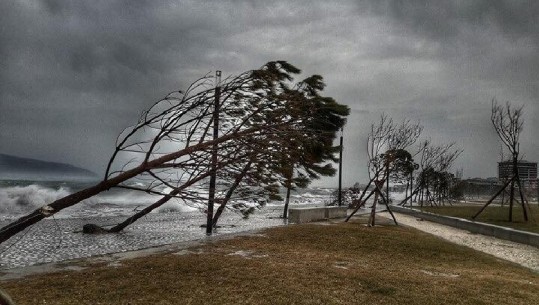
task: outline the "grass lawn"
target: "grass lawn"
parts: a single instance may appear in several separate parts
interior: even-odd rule
[[[93,265],[84,270],[31,276],[24,279],[4,282],[0,284],[14,299],[17,304],[202,304],[346,304],[534,304],[539,297],[539,275],[526,269],[465,247],[454,245],[433,236],[409,228],[390,226],[367,227],[356,222],[327,225],[294,225],[269,229],[258,235],[219,241],[178,253],[165,253],[121,262],[120,266]]]
[[[478,221],[516,229],[539,233],[539,209],[537,205],[531,205],[529,218],[528,222],[524,221],[523,210],[520,205],[515,205],[513,208],[513,222],[508,222],[509,208],[508,204],[502,207],[498,204],[497,205],[491,204],[474,220]],[[469,219],[479,211],[482,205],[469,206],[463,205],[456,205],[454,206],[430,207],[424,207],[423,210],[429,212],[443,215]]]

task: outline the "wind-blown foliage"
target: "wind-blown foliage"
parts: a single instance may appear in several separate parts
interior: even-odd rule
[[[349,108],[336,102],[333,98],[319,95],[325,86],[323,79],[320,75],[313,75],[300,82],[291,90],[286,93],[292,99],[301,101],[302,112],[306,114],[299,127],[288,137],[288,141],[282,144],[278,153],[278,171],[282,176],[282,185],[287,189],[283,215],[286,219],[291,190],[297,187],[304,188],[314,179],[324,176],[333,176],[336,172],[331,163],[338,161],[335,157],[339,147],[332,144],[337,135],[338,131],[342,129],[346,121],[345,117],[349,114]]]

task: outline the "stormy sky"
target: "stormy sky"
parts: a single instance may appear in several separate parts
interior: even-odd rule
[[[521,151],[528,160],[539,161],[539,146],[535,132],[539,130],[538,112],[539,90],[539,1],[380,1],[114,1],[22,0],[0,1],[0,153],[68,163],[101,173],[112,151],[116,136],[123,128],[135,123],[141,111],[168,92],[184,88],[195,79],[211,71],[222,70],[226,76],[259,67],[269,60],[286,60],[302,69],[304,76],[321,73],[327,84],[325,94],[352,108],[344,134],[344,185],[366,179],[366,161],[365,141],[369,127],[383,112],[397,120],[419,120],[425,127],[425,135],[440,143],[455,141],[464,151],[454,169],[463,168],[465,177],[495,177],[500,146],[490,122],[491,98],[524,106],[524,129],[521,140]],[[316,185],[336,186],[336,179],[325,179]]]

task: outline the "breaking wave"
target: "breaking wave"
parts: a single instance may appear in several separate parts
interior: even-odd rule
[[[31,212],[36,209],[69,195],[79,189],[76,185],[74,189],[67,184],[51,186],[45,186],[37,183],[26,185],[0,186],[0,219],[17,217]],[[139,210],[159,199],[158,197],[134,191],[119,190],[115,190],[96,195],[60,212],[56,216],[60,218],[66,218],[86,216],[100,216],[131,215],[135,211]],[[174,212],[189,212],[198,210],[196,207],[192,207],[173,199],[154,211],[159,213]]]
[[[0,188],[0,213],[4,214],[16,214],[27,213],[35,209],[52,202],[58,199],[66,196],[71,193],[70,189],[66,187],[60,187],[55,189],[33,184],[31,185],[6,187]]]

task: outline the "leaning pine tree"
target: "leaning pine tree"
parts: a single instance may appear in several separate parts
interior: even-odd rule
[[[296,88],[287,92],[292,100],[301,100],[299,111],[306,114],[299,125],[299,129],[292,130],[287,142],[280,148],[277,165],[277,170],[282,177],[282,185],[286,188],[286,193],[283,217],[287,217],[291,191],[297,187],[304,188],[314,179],[324,176],[333,176],[336,172],[331,163],[338,162],[335,154],[339,151],[339,147],[333,145],[338,133],[345,124],[350,111],[348,107],[338,103],[332,97],[325,97],[320,94],[325,86],[323,79],[320,75],[313,75],[299,83]]]
[[[317,178],[321,175],[333,175],[335,171],[330,164],[321,164],[329,160],[336,161],[333,155],[336,149],[332,144],[335,134],[346,123],[344,118],[349,112],[348,107],[338,104],[331,98],[319,96],[319,92],[324,86],[321,76],[313,76],[294,85],[292,75],[301,72],[297,68],[285,62],[270,62],[261,69],[252,72],[253,80],[245,91],[237,91],[224,97],[222,104],[227,105],[226,101],[231,100],[231,105],[223,109],[222,117],[224,132],[232,126],[242,125],[245,129],[254,124],[265,124],[266,128],[263,133],[255,133],[233,141],[219,144],[218,175],[222,191],[217,201],[219,205],[216,212],[212,217],[214,227],[229,202],[237,198],[256,200],[261,197],[278,198],[276,183],[284,180],[284,185],[288,187],[287,200],[292,186],[306,186],[311,179]],[[198,184],[210,175],[207,166],[195,175],[197,179],[175,182],[178,186],[173,188],[171,193],[165,194],[158,201],[113,227],[108,231],[117,232],[171,199],[175,198],[204,201],[204,198],[185,191],[194,184]],[[296,171],[288,171],[290,163],[295,163]],[[284,125],[271,127],[271,122],[287,123]],[[209,155],[198,164],[207,164]]]
[[[107,166],[106,174],[101,182],[43,206],[0,229],[0,243],[41,220],[82,201],[112,188],[124,188],[142,191],[160,196],[158,200],[110,230],[119,231],[151,211],[173,198],[184,200],[196,199],[200,195],[193,191],[193,186],[206,182],[211,170],[209,166],[214,146],[218,149],[217,171],[224,177],[235,177],[232,189],[244,170],[251,184],[260,183],[269,193],[275,193],[275,181],[281,172],[276,170],[275,160],[283,160],[279,155],[280,147],[285,147],[290,138],[300,139],[305,136],[297,150],[305,152],[302,156],[290,159],[297,165],[312,164],[305,169],[311,177],[329,167],[319,165],[319,160],[324,160],[330,152],[328,142],[332,137],[316,135],[321,130],[316,124],[327,124],[325,131],[338,130],[344,123],[344,116],[349,113],[347,107],[335,103],[332,99],[319,96],[317,92],[324,86],[319,76],[293,86],[293,76],[301,71],[284,61],[268,62],[259,69],[243,73],[238,76],[226,79],[222,82],[220,96],[217,96],[212,76],[207,76],[195,81],[186,91],[175,91],[159,101],[143,114],[137,123],[120,134],[114,151]],[[210,137],[215,110],[214,102],[220,97],[219,106],[223,118],[218,138]],[[336,111],[328,111],[323,107],[333,107]]]

